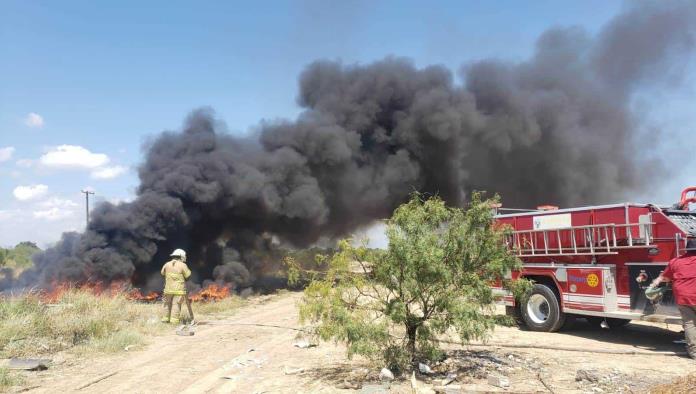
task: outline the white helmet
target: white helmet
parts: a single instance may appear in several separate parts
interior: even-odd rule
[[[186,253],[184,250],[180,249],[177,249],[173,251],[170,256],[173,257],[180,257],[182,261],[183,259],[185,262],[186,258]]]

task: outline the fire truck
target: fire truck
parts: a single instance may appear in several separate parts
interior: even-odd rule
[[[680,324],[680,316],[669,287],[659,303],[650,302],[645,296],[644,291],[666,266],[671,259],[683,253],[688,239],[696,238],[696,211],[689,211],[689,204],[696,201],[696,186],[684,190],[678,203],[670,207],[647,204],[626,203],[565,209],[544,205],[534,210],[508,210],[498,207],[495,219],[498,223],[510,226],[512,230],[506,238],[507,247],[524,262],[521,270],[509,272],[508,279],[525,278],[532,281],[533,289],[521,300],[517,300],[498,283],[494,289],[506,306],[507,313],[519,318],[530,330],[552,332],[565,328],[578,317],[583,317],[592,323],[611,328],[622,326],[632,320],[642,320]]]

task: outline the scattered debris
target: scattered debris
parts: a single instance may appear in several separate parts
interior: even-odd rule
[[[183,336],[192,336],[194,335],[194,331],[192,327],[184,325],[180,326],[176,329],[176,335]]]
[[[347,379],[344,379],[343,382],[336,386],[338,387],[336,388],[343,389],[357,390],[362,388],[362,383],[358,382],[352,382]]]
[[[293,345],[296,347],[303,349],[314,347],[318,346],[317,345],[306,340],[302,340],[297,342]]]
[[[11,358],[7,366],[7,368],[14,370],[24,370],[35,371],[46,370],[50,364],[52,360],[50,359],[31,359]]]
[[[417,379],[416,380],[415,372],[412,372],[412,375],[410,380],[413,393],[418,394],[435,394],[436,392],[432,387],[428,385],[423,383],[419,383]]]
[[[283,370],[285,375],[291,375],[298,374],[302,372],[306,369],[302,368],[290,368],[287,366],[285,366]]]
[[[420,373],[428,375],[433,373],[432,369],[427,365],[419,362],[418,367]]]
[[[451,385],[447,386],[434,386],[433,389],[435,393],[442,394],[459,394],[463,392],[462,390],[462,386],[460,385]]]
[[[537,374],[537,378],[542,385],[551,393],[554,393],[554,391],[552,387],[546,380],[543,372],[541,371],[540,370]]]
[[[394,380],[394,376],[392,372],[387,368],[382,368],[379,375],[379,379],[384,381],[385,380],[389,381]]]
[[[493,386],[502,388],[506,388],[510,386],[510,383],[508,377],[502,375],[496,374],[489,374],[487,378],[488,384],[492,385]]]
[[[363,394],[389,394],[390,392],[390,386],[387,382],[382,384],[373,384],[363,385],[361,390],[360,393]]]
[[[599,382],[600,378],[597,372],[598,371],[592,370],[581,369],[576,371],[575,381],[586,381],[590,382],[595,383]]]
[[[442,386],[446,386],[450,384],[457,379],[457,374],[453,373],[448,373],[446,377],[442,382]]]

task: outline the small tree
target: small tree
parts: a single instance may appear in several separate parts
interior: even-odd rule
[[[395,370],[402,369],[417,360],[433,360],[442,355],[436,338],[453,329],[463,341],[482,338],[494,327],[495,317],[491,308],[494,298],[490,286],[492,281],[502,279],[507,271],[518,268],[520,263],[504,246],[505,229],[494,225],[491,207],[498,199],[483,200],[481,194],[475,192],[466,210],[447,207],[438,196],[425,200],[417,193],[406,203],[397,208],[387,223],[388,250],[384,251],[368,250],[364,240],[360,246],[353,246],[349,240],[339,242],[339,251],[330,258],[325,258],[326,271],[313,274],[300,306],[300,320],[314,322],[316,333],[323,340],[333,339],[347,344],[349,357],[358,354],[383,362]],[[526,288],[526,282],[504,281],[505,286],[518,294]],[[297,267],[289,260],[290,279],[299,277]]]

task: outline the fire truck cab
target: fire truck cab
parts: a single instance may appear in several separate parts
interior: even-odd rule
[[[516,316],[531,330],[552,332],[560,329],[579,316],[586,317],[591,322],[615,328],[632,320],[643,320],[672,323],[680,323],[680,316],[669,287],[659,303],[650,302],[644,295],[644,291],[666,266],[669,260],[682,254],[688,239],[696,237],[696,211],[689,211],[689,203],[696,202],[696,187],[684,189],[680,202],[671,207],[662,207],[651,204],[626,203],[565,209],[547,206],[532,210],[507,210],[497,207],[496,222],[510,226],[512,230],[506,240],[508,247],[523,261],[523,269],[509,273],[509,278],[527,278],[534,283],[532,292],[522,300],[517,300],[500,286],[495,286],[494,290],[505,304],[507,313]]]

